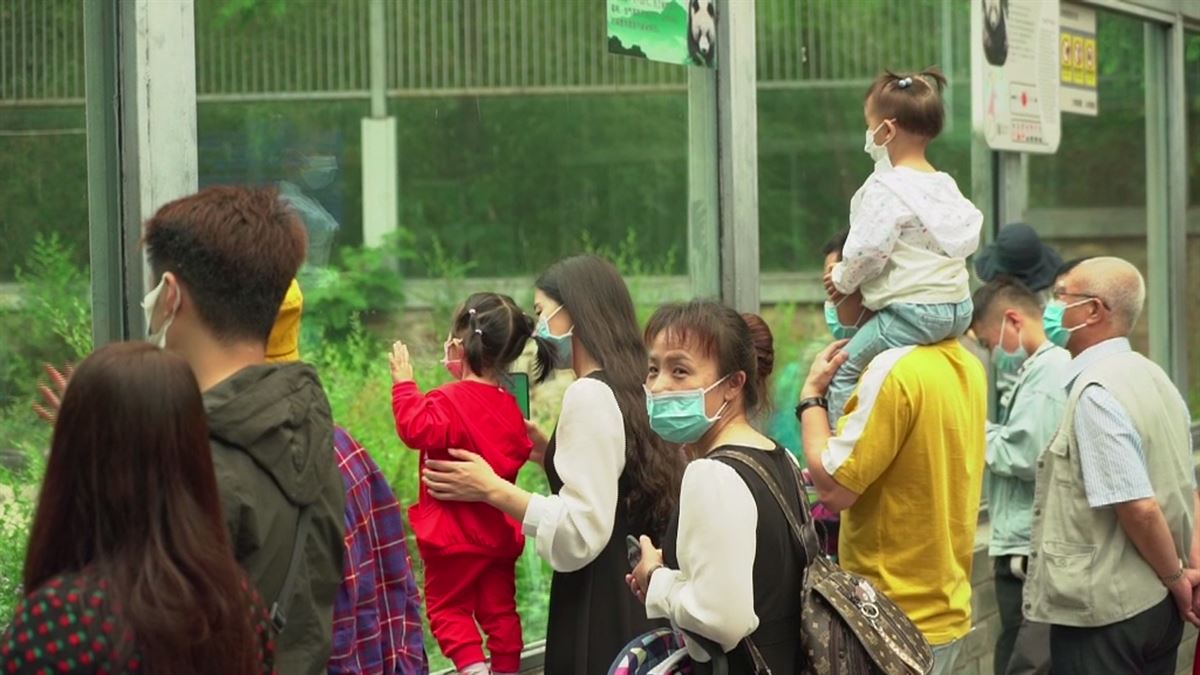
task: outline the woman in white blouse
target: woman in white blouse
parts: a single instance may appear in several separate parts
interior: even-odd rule
[[[758,432],[749,421],[764,406],[774,356],[771,332],[759,316],[739,313],[717,302],[699,301],[661,307],[650,320],[644,336],[651,355],[647,381],[651,426],[668,441],[683,444],[693,459],[684,472],[677,515],[671,521],[662,552],[642,537],[642,559],[627,580],[634,595],[645,602],[647,617],[670,619],[675,626],[715,642],[727,653],[731,673],[755,673],[750,651],[756,650],[775,675],[799,673],[805,662],[800,643],[801,580],[807,559],[789,531],[785,516],[761,479],[737,461],[709,456],[720,449],[751,456],[774,476],[793,508],[799,509],[799,497],[790,474],[794,459],[774,441]],[[708,662],[710,655],[689,643],[694,660]],[[697,663],[698,672],[708,672],[706,663]]]
[[[544,672],[548,675],[574,675],[604,673],[626,642],[655,626],[622,583],[628,569],[625,536],[649,533],[659,542],[676,505],[683,459],[650,429],[643,390],[647,361],[631,298],[625,284],[612,264],[594,256],[577,256],[552,265],[535,283],[535,308],[539,315],[538,333],[556,343],[559,368],[571,368],[577,378],[566,390],[556,431],[549,441],[535,432],[535,456],[544,450],[544,464],[553,495],[534,495],[497,477],[485,461],[467,452],[451,451],[461,462],[428,462],[424,479],[431,494],[440,499],[487,502],[522,522],[526,536],[536,537],[536,549],[555,571],[551,589]]]

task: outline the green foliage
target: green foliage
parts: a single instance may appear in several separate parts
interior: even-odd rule
[[[36,506],[36,486],[40,483],[45,467],[43,455],[35,453],[28,456],[29,460],[22,469],[15,470],[0,465],[0,625],[5,624],[12,615],[21,593],[24,563],[30,527]],[[48,425],[38,423],[48,429]]]
[[[355,320],[361,320],[365,314],[390,312],[402,307],[404,279],[398,268],[398,262],[413,257],[412,237],[406,230],[400,230],[386,237],[384,245],[374,248],[363,247],[342,249],[339,262],[332,266],[321,268],[306,267],[301,273],[299,281],[305,298],[306,315],[322,335],[329,339],[341,338],[351,331]]]
[[[16,274],[20,287],[20,295],[12,307],[0,307],[0,334],[6,336],[0,342],[0,411],[17,404],[29,404],[41,364],[78,360],[91,351],[91,317],[88,278],[75,262],[75,254],[55,232],[47,235],[38,234]]]

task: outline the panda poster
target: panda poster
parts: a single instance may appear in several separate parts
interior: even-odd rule
[[[1059,43],[1060,35],[1060,4],[1058,0],[973,0],[971,25],[972,107],[974,128],[986,139],[987,146],[995,150],[1047,154],[1056,153],[1061,137],[1060,81]]]
[[[673,64],[712,67],[716,66],[716,0],[607,0],[608,45],[610,53]]]

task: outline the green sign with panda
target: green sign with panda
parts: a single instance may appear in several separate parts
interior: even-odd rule
[[[717,58],[716,49],[716,0],[607,0],[608,45],[610,53],[681,65],[715,67]]]

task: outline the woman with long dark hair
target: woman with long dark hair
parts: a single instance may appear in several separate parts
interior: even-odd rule
[[[25,596],[9,629],[0,640],[0,660],[13,672],[138,672],[248,675],[273,672],[271,634],[265,610],[233,556],[223,521],[209,445],[207,422],[199,388],[191,370],[182,358],[148,343],[118,343],[101,348],[86,359],[74,373],[63,397],[30,537],[24,572]]]
[[[652,627],[641,606],[625,589],[623,579],[628,570],[625,536],[648,533],[658,540],[665,532],[676,503],[683,466],[682,455],[659,438],[650,427],[643,388],[648,362],[629,291],[614,266],[596,256],[579,256],[560,261],[548,269],[535,283],[535,308],[539,316],[538,334],[556,344],[558,368],[572,369],[577,379],[566,390],[556,431],[549,441],[535,433],[534,444],[544,448],[544,463],[553,496],[533,495],[497,477],[486,463],[469,453],[458,453],[461,462],[428,462],[425,479],[431,494],[442,499],[485,501],[521,521],[526,534],[536,538],[536,549],[555,571],[551,589],[545,665],[547,675],[604,673],[626,642]]]

